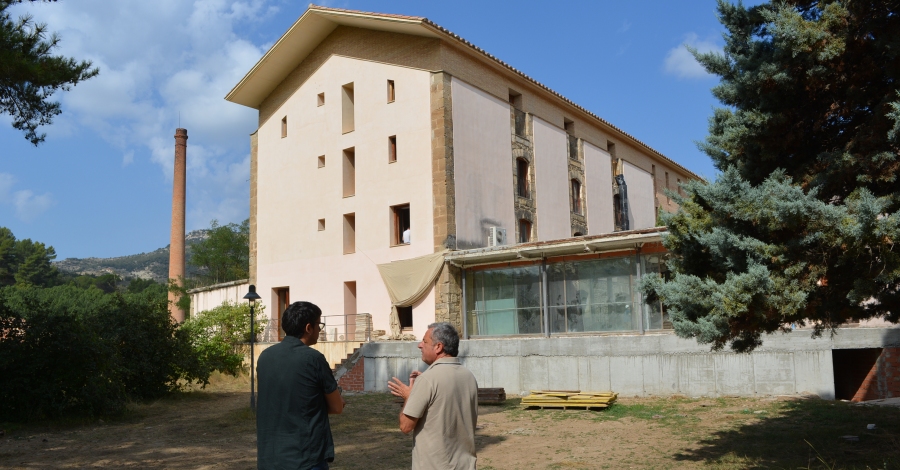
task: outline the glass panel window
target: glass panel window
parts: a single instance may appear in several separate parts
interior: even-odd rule
[[[542,333],[540,266],[532,266],[478,271],[474,271],[471,276],[467,276],[467,309],[469,334],[475,336],[513,335],[520,334],[538,334]]]
[[[635,264],[631,257],[625,257],[586,261],[557,263],[548,266],[548,286],[551,332],[558,333],[620,331],[640,330],[640,302],[634,289],[637,274]]]

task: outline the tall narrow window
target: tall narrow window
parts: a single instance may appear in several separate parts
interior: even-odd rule
[[[669,176],[669,172],[665,172],[665,188],[666,190],[670,190]],[[667,193],[666,198],[667,204],[671,204],[671,199]]]
[[[355,338],[355,331],[357,312],[357,288],[356,281],[344,282],[344,335],[339,334],[337,340],[353,341]]]
[[[651,165],[651,176],[653,184],[653,190],[654,210],[657,215],[659,213],[658,208],[659,204],[659,200],[657,190],[657,186],[656,169],[655,165]]]
[[[571,182],[571,200],[572,212],[578,214],[582,214],[581,184],[578,180],[574,179]]]
[[[285,333],[281,326],[281,321],[284,311],[290,304],[289,287],[284,287],[282,288],[277,288],[273,289],[276,296],[276,312],[278,316],[278,339],[279,341],[285,337]]]
[[[389,163],[397,162],[397,145],[396,136],[390,136],[388,139],[388,159]]]
[[[394,80],[387,80],[387,103],[391,103],[395,101],[395,84]]]
[[[355,148],[348,148],[343,151],[342,175],[343,177],[343,197],[355,196]]]
[[[408,306],[404,307],[397,307],[401,330],[402,333],[411,333],[413,328],[413,310],[412,306]]]
[[[519,197],[528,198],[528,177],[529,163],[523,158],[517,158],[516,162],[517,194]]]
[[[410,218],[410,208],[409,204],[404,204],[391,207],[391,246],[408,245],[411,241]]]
[[[323,106],[325,103],[325,96],[324,91],[323,93],[319,93],[317,96],[317,106]]]
[[[348,214],[344,214],[343,219],[343,253],[346,254],[355,253],[355,213],[350,213]]]
[[[342,133],[347,133],[353,131],[355,127],[354,122],[354,83],[350,83],[342,86]]]
[[[284,138],[287,136],[287,116],[283,117],[283,118],[281,122],[281,137]]]
[[[532,226],[531,222],[525,219],[519,219],[519,243],[526,243],[531,241],[531,230]]]
[[[677,190],[678,194],[683,196],[684,194],[681,186],[681,182],[680,178],[678,179],[677,180]]]

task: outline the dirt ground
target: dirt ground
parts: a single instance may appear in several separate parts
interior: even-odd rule
[[[520,409],[517,399],[508,400],[506,405],[480,407],[477,438],[479,469],[589,469],[702,468],[725,469],[764,468],[843,468],[900,469],[900,408],[861,407],[839,402],[781,397],[753,398],[621,398],[618,403],[604,411]],[[133,405],[125,416],[102,421],[20,425],[4,424],[5,434],[0,440],[0,468],[235,468],[255,468],[255,425],[249,406],[248,380],[220,378],[205,390],[179,394],[153,403]],[[410,467],[412,440],[397,430],[398,404],[386,394],[348,395],[344,414],[332,418],[337,457],[332,469],[397,469]]]

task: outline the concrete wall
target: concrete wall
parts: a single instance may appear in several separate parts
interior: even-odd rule
[[[454,77],[451,82],[452,102],[455,203],[457,247],[461,249],[477,248],[486,246],[490,226],[497,226],[507,229],[507,236],[515,236],[514,196],[510,178],[512,171],[510,140],[510,114],[509,105]]]
[[[322,353],[333,370],[338,365],[351,354],[357,348],[364,344],[363,342],[347,341],[321,341],[312,346],[312,348]],[[256,343],[254,346],[254,364],[258,364],[259,355],[264,350],[273,345],[279,343],[270,342],[265,343]],[[244,364],[249,366],[249,346],[245,352]]]
[[[238,303],[247,302],[242,298],[248,291],[248,283],[244,282],[239,284],[229,283],[221,287],[197,292],[190,293],[191,302],[190,315],[193,316],[202,311],[207,311],[212,309],[221,305],[226,301],[230,301],[234,303]]]
[[[534,161],[537,223],[537,240],[542,241],[567,238],[572,237],[570,220],[569,183],[568,172],[567,139],[565,131],[539,118],[533,117],[533,128]]]
[[[611,159],[609,153],[587,142],[583,142],[583,149],[585,172],[585,186],[587,210],[588,236],[614,232],[614,219],[612,199],[612,182]]]
[[[325,316],[344,314],[344,282],[356,281],[358,313],[372,313],[374,329],[389,330],[390,299],[375,265],[433,253],[433,222],[430,102],[430,72],[333,55],[303,82],[260,127],[258,132],[257,205],[257,288],[274,319],[275,288],[289,287],[291,301],[306,300],[319,304]],[[391,247],[391,205],[411,204],[411,244]],[[419,338],[434,319],[434,293],[413,307],[413,333]],[[342,162],[343,149],[355,147],[355,196],[342,197]],[[342,133],[341,86],[354,83],[354,131]],[[343,214],[355,213],[356,253],[343,254]],[[388,163],[388,136],[397,137],[397,162]],[[396,82],[396,101],[387,103],[387,79]],[[287,137],[281,138],[281,118],[287,117]],[[317,106],[317,94],[325,93],[325,105]],[[325,166],[319,169],[318,156],[325,155]],[[325,219],[325,230],[318,230],[318,219]]]
[[[900,346],[900,329],[855,329],[840,330],[834,338],[811,339],[807,330],[767,336],[762,347],[750,355],[709,351],[708,347],[668,334],[655,334],[624,336],[586,336],[562,338],[524,338],[461,341],[460,359],[475,375],[480,387],[504,387],[509,394],[520,394],[536,389],[576,389],[588,391],[612,390],[624,395],[639,396],[681,394],[691,396],[746,396],[812,393],[827,399],[834,399],[834,378],[832,366],[832,349]],[[406,378],[413,369],[424,370],[416,344],[411,342],[367,343],[361,351],[365,361],[365,390],[386,392],[388,380],[393,376]]]
[[[652,175],[636,166],[625,161],[623,172],[627,186],[629,210],[628,216],[630,229],[633,230],[656,227],[656,216],[654,204],[653,183]]]

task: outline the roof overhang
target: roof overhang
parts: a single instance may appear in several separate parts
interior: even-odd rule
[[[659,243],[667,232],[664,226],[654,228],[600,235],[512,245],[447,252],[444,260],[455,266],[464,268],[479,265],[530,260],[539,260],[543,258],[573,255],[581,255],[593,253],[604,253],[637,249],[648,243]]]
[[[324,39],[340,25],[368,29],[412,35],[438,38],[442,35],[426,23],[424,18],[395,15],[377,14],[324,8],[312,5],[266,53],[230,92],[226,96],[226,100],[258,110],[262,102]]]

